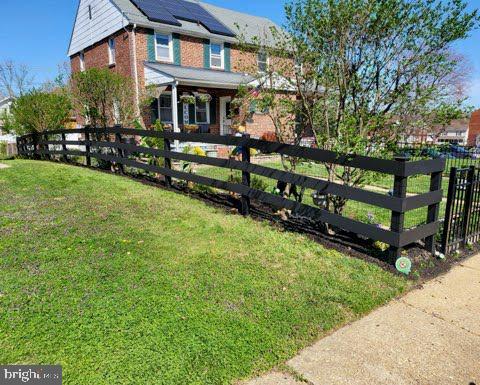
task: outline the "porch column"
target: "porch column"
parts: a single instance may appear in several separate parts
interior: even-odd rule
[[[177,81],[173,82],[171,86],[172,90],[172,111],[173,127],[173,131],[176,132],[180,132],[178,117],[178,100],[177,85]],[[175,151],[178,151],[179,147],[179,141],[175,139],[174,144]]]

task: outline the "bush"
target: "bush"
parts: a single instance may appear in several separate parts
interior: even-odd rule
[[[58,129],[64,126],[71,116],[72,104],[69,95],[60,90],[49,92],[33,89],[15,100],[12,104],[11,112],[5,123],[7,131],[13,132],[19,135]]]
[[[250,187],[254,189],[262,191],[266,191],[268,187],[268,184],[262,179],[256,176],[252,176],[251,179]],[[238,175],[233,175],[233,174],[229,177],[228,181],[232,183],[241,184],[242,184],[242,177]]]
[[[7,143],[5,142],[0,142],[0,159],[6,158],[7,156]]]
[[[136,118],[135,114],[134,99],[134,87],[132,79],[113,72],[106,68],[92,68],[86,71],[75,73],[73,77],[73,93],[77,108],[85,119],[90,125],[98,127],[106,127],[113,123],[127,126],[134,123]]]
[[[276,134],[273,132],[266,132],[262,135],[261,140],[273,142],[278,142]]]

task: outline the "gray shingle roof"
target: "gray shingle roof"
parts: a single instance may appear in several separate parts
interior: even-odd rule
[[[251,76],[245,74],[220,71],[199,68],[178,66],[178,65],[158,63],[154,62],[146,62],[145,66],[169,76],[173,77],[176,81],[187,83],[192,82],[196,82],[216,84],[225,86],[229,85],[234,86],[238,86],[241,84],[246,84],[254,80]]]
[[[272,41],[271,27],[276,28],[280,31],[280,27],[273,22],[266,18],[247,14],[216,6],[200,1],[196,1],[216,18],[230,29],[235,34],[243,36],[247,42],[252,42],[254,37],[258,37],[267,44]],[[176,32],[208,37],[211,38],[219,37],[219,35],[212,34],[202,26],[195,23],[179,20],[183,27],[176,27],[155,22],[150,21],[130,0],[111,0],[124,14],[130,22],[138,25],[155,29],[156,28],[168,27]],[[237,39],[229,38],[222,36],[222,40],[233,42]]]

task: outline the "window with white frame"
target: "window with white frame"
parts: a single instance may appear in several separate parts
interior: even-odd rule
[[[114,38],[110,38],[108,41],[108,48],[109,60],[109,64],[111,65],[115,64],[116,60],[116,49],[115,40]]]
[[[259,51],[257,55],[257,63],[259,72],[266,72],[268,69],[268,56],[266,52],[264,51]]]
[[[172,123],[173,121],[172,110],[172,99],[171,94],[164,94],[160,95],[158,103],[159,103],[159,117],[161,122],[164,123]]]
[[[85,58],[83,50],[81,53],[80,51],[79,57],[80,65],[80,69],[82,72],[85,71]]]
[[[204,102],[200,101],[197,97],[196,101],[195,110],[196,123],[199,124],[209,124],[209,102]]]
[[[168,34],[155,33],[155,37],[156,59],[160,61],[167,61],[172,62],[172,36]]]
[[[213,43],[213,41],[210,45],[210,65],[212,68],[216,68],[223,69],[224,65],[224,61],[223,54],[224,51],[222,43]]]

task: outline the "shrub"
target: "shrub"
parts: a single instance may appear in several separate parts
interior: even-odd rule
[[[71,116],[72,106],[71,100],[68,94],[60,90],[49,92],[33,89],[15,100],[12,105],[10,114],[6,122],[7,131],[11,131],[19,135],[44,131],[58,129],[64,126]]]
[[[250,187],[261,191],[266,191],[268,187],[268,184],[262,179],[256,176],[252,176],[251,178]],[[235,175],[231,174],[229,177],[228,181],[232,183],[242,184],[242,177],[239,175]]]
[[[106,127],[112,123],[126,125],[133,124],[136,118],[135,114],[134,99],[134,88],[132,79],[113,72],[106,68],[93,68],[86,71],[75,73],[73,77],[73,93],[77,108],[85,119],[90,125],[100,127]]]
[[[7,143],[5,142],[0,142],[0,159],[7,157]]]
[[[261,139],[265,141],[276,142],[278,141],[277,138],[276,134],[273,132],[266,132],[262,135]]]

